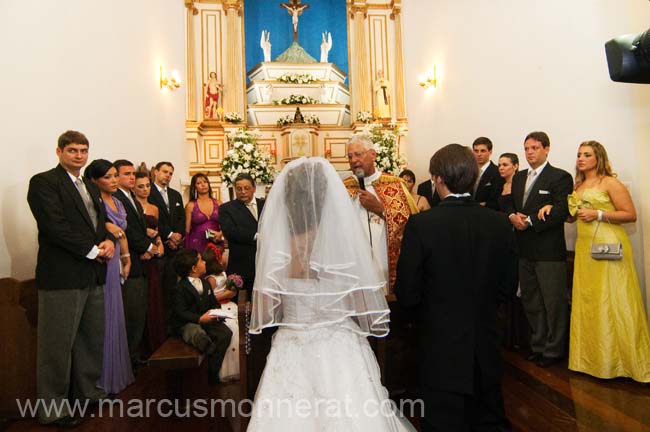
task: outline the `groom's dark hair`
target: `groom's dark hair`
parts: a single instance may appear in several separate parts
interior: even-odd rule
[[[445,184],[451,193],[465,193],[471,191],[478,177],[478,167],[472,151],[469,147],[466,147],[459,144],[449,144],[436,152],[430,160],[430,166],[429,170],[431,175],[442,177]]]

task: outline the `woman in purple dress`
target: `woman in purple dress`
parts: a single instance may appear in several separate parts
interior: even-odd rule
[[[192,176],[190,187],[190,200],[185,207],[186,217],[186,224],[185,247],[194,249],[200,252],[204,251],[208,241],[216,242],[219,246],[219,250],[223,253],[223,235],[218,220],[218,209],[219,205],[217,200],[213,198],[212,191],[208,178],[205,174],[199,173]]]
[[[103,159],[93,161],[86,169],[84,175],[97,185],[101,193],[101,198],[105,206],[108,218],[107,228],[116,239],[115,250],[113,258],[107,262],[107,270],[104,294],[105,325],[104,329],[103,364],[99,385],[109,394],[116,394],[135,381],[129,355],[121,290],[121,280],[127,279],[130,269],[131,263],[127,240],[124,231],[126,227],[126,212],[121,202],[117,199],[113,198],[112,194],[117,191],[117,171],[111,162]]]

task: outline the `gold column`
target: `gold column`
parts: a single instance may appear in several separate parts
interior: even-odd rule
[[[197,121],[196,110],[196,94],[195,71],[194,34],[193,22],[194,20],[193,16],[197,15],[198,11],[196,7],[194,7],[193,0],[185,0],[185,5],[187,9],[186,14],[186,26],[187,30],[186,39],[186,49],[187,53],[186,60],[186,71],[187,77],[186,81],[187,91],[187,115],[186,119],[189,121]]]
[[[394,21],[395,31],[395,54],[395,78],[396,108],[396,118],[398,121],[402,121],[406,120],[405,87],[404,83],[402,38],[401,15],[401,1],[393,1],[391,17]]]
[[[366,111],[372,113],[371,91],[370,93],[371,83],[369,76],[369,66],[366,39],[365,22],[367,15],[368,6],[365,0],[353,0],[350,4],[350,11],[354,26],[354,37],[352,58],[353,66],[352,70],[355,75],[351,78],[353,102],[352,104],[354,112],[351,112],[352,119],[355,120],[357,112]]]
[[[244,113],[241,95],[243,94],[244,90],[243,86],[242,55],[241,43],[242,39],[239,22],[241,18],[242,0],[224,0],[224,6],[226,9],[227,22],[226,55],[226,73],[224,77],[224,110],[227,112],[238,112],[244,119]]]

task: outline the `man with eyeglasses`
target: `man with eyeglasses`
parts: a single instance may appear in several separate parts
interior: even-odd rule
[[[229,252],[227,270],[229,274],[235,273],[240,275],[243,280],[243,286],[248,292],[250,298],[255,277],[255,263],[257,240],[258,221],[263,209],[264,200],[255,198],[255,180],[247,173],[241,173],[235,178],[234,185],[236,199],[222,204],[219,208],[219,220],[224,236],[228,240]]]
[[[358,211],[363,228],[368,238],[374,260],[386,278],[386,293],[392,293],[393,286],[395,279],[395,272],[405,225],[410,215],[418,212],[416,205],[404,183],[399,177],[382,172],[376,169],[375,164],[376,153],[371,140],[367,136],[355,135],[349,141],[347,145],[347,154],[349,165],[353,175],[344,179],[344,183]]]

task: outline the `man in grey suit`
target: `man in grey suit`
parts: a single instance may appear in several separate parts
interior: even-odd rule
[[[56,152],[60,164],[48,171],[37,174],[30,180],[27,199],[37,223],[39,247],[36,270],[36,282],[38,294],[37,395],[43,405],[38,406],[39,423],[62,427],[76,426],[82,420],[72,417],[65,399],[96,401],[106,395],[98,386],[103,357],[105,261],[110,259],[114,252],[114,239],[105,229],[106,214],[98,192],[93,183],[81,177],[80,172],[87,162],[89,142],[81,132],[67,131],[59,137]],[[53,403],[62,408],[60,414],[54,410],[46,413],[43,407]]]
[[[557,362],[565,356],[567,344],[569,316],[566,257],[566,246],[564,232],[564,223],[569,215],[567,197],[572,192],[573,184],[571,175],[565,171],[552,166],[547,160],[550,149],[550,140],[545,132],[531,132],[524,140],[525,155],[531,169],[519,171],[514,177],[512,183],[512,198],[510,207],[506,209],[509,219],[515,230],[519,251],[519,272],[523,307],[532,330],[531,341],[531,353],[527,360],[536,362],[538,366],[545,367]],[[538,210],[548,204],[554,205],[551,211],[544,221],[538,218]]]

